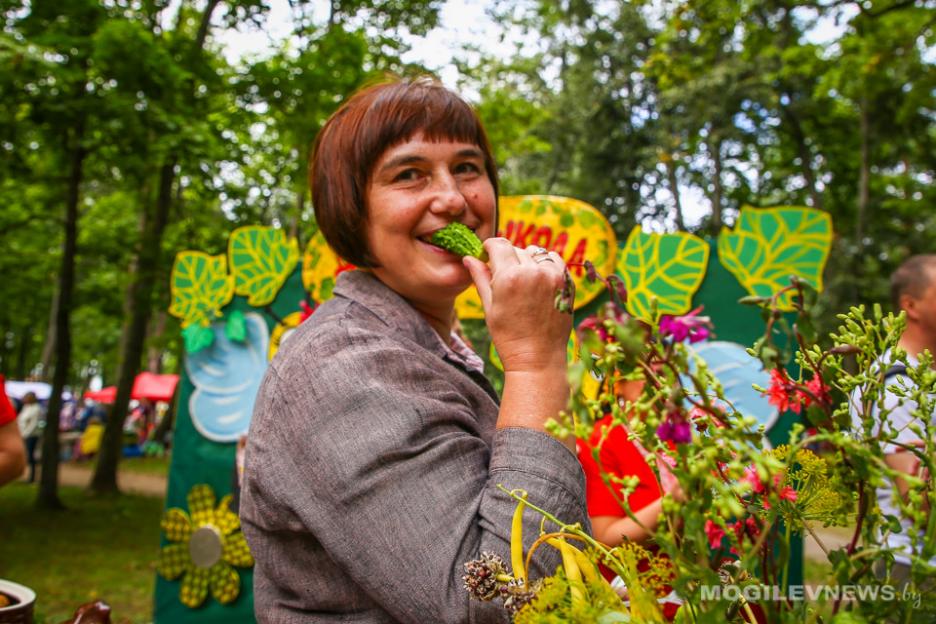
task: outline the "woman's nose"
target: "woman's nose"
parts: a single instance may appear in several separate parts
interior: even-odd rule
[[[465,197],[461,192],[454,177],[450,175],[445,175],[437,177],[433,197],[429,208],[434,212],[450,214],[454,216],[459,216],[467,209],[467,203]]]

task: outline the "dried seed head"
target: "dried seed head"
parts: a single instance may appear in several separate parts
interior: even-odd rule
[[[464,564],[465,573],[463,577],[464,586],[472,598],[484,601],[490,601],[498,595],[498,587],[505,584],[497,579],[498,575],[507,575],[506,564],[500,556],[490,552],[483,552],[479,558],[468,562]]]
[[[541,578],[529,583],[523,583],[522,581],[514,580],[500,586],[499,591],[501,597],[503,601],[504,607],[511,615],[515,614],[534,599],[541,588],[543,584]]]

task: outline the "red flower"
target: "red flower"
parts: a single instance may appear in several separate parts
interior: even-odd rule
[[[752,540],[756,540],[760,534],[760,527],[754,517],[750,516],[745,519],[746,529],[746,533]]]
[[[769,403],[777,407],[780,412],[791,410],[799,415],[802,405],[802,399],[800,395],[796,390],[795,385],[789,378],[783,369],[774,369],[770,371],[771,382],[767,392],[769,399]]]
[[[314,313],[315,309],[314,307],[310,306],[308,302],[302,299],[299,304],[301,312],[300,317],[300,323],[305,321],[307,319]]]
[[[806,387],[810,393],[799,392],[798,395],[803,404],[807,407],[814,402],[813,397],[821,403],[827,405],[831,403],[831,396],[820,375],[816,375],[806,383]]]
[[[709,519],[705,523],[704,527],[710,548],[715,549],[719,547],[726,534],[722,527]]]
[[[780,490],[779,496],[781,500],[787,500],[794,503],[797,499],[797,492],[790,486],[786,486]]]

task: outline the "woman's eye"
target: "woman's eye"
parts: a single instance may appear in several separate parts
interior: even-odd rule
[[[472,162],[465,162],[457,165],[456,164],[455,171],[456,174],[470,173],[480,173],[480,169],[478,165]]]
[[[417,179],[419,175],[419,171],[411,168],[401,171],[394,176],[394,181],[401,181],[399,182],[411,181]]]

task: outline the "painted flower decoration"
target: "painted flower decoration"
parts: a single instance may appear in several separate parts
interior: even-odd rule
[[[236,600],[240,591],[240,576],[233,567],[251,567],[254,562],[245,539],[241,531],[239,517],[230,509],[231,495],[226,496],[216,505],[216,497],[210,486],[200,483],[192,488],[187,497],[190,515],[180,508],[168,508],[161,519],[161,526],[169,542],[161,551],[157,567],[159,574],[168,580],[175,580],[181,577],[180,600],[188,608],[197,608],[204,602],[210,589],[212,596],[221,604],[229,604]]]

